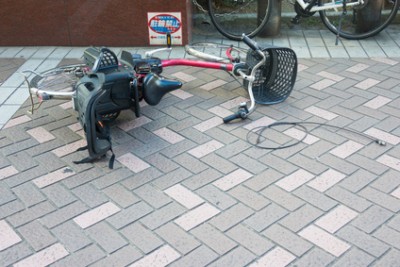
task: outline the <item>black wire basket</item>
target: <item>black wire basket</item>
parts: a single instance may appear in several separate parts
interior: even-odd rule
[[[252,85],[252,89],[256,103],[261,104],[274,104],[282,102],[289,96],[293,89],[296,80],[297,72],[297,57],[294,51],[290,48],[268,47],[263,50],[263,52],[266,56],[266,63],[256,71],[255,80]],[[246,61],[247,65],[252,69],[261,59],[261,56],[255,51],[250,50],[247,54]],[[248,81],[244,80],[244,86],[246,89],[248,85]]]

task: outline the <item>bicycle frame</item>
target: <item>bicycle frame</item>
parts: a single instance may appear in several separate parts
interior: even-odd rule
[[[322,6],[312,6],[310,10],[308,11],[313,12],[317,12],[323,10],[335,9],[344,7],[343,6],[343,0],[332,0],[332,3],[330,4],[325,4]],[[352,6],[361,5],[365,3],[364,0],[356,0],[358,1],[346,2],[346,6]],[[307,9],[310,4],[305,2],[304,0],[296,0],[297,3],[305,10]]]

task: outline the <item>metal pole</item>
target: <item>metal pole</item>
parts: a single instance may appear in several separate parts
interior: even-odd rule
[[[267,1],[271,1],[271,7],[270,5],[271,11],[270,18],[265,26],[259,34],[260,37],[274,36],[278,35],[280,33],[281,21],[282,0],[258,0],[258,3],[259,17],[265,15],[265,10],[267,5]]]
[[[361,32],[365,32],[369,30],[373,29],[379,25],[380,23],[381,18],[381,14],[385,0],[370,0],[365,7],[359,10],[357,10],[358,14],[356,15],[357,21],[357,31]]]

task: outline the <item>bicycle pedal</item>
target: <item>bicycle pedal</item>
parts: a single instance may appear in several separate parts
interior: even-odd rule
[[[291,23],[296,24],[296,25],[300,24],[300,18],[297,16],[291,19]]]

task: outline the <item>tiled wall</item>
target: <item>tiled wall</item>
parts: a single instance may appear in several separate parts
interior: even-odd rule
[[[148,45],[149,41],[147,22],[147,12],[181,12],[183,29],[183,43],[187,43],[190,38],[190,28],[191,0],[185,0],[107,0],[26,0],[22,1],[0,0],[0,46],[27,45],[64,45],[81,46],[94,45],[125,46]]]

